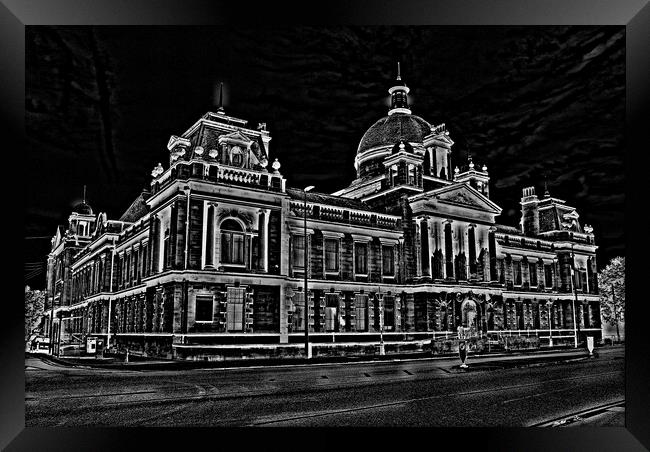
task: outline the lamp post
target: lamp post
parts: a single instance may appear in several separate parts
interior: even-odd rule
[[[383,337],[384,323],[384,308],[383,304],[379,295],[381,290],[379,286],[378,288],[377,297],[377,303],[379,303],[380,325],[380,355],[385,355],[385,349]]]
[[[549,335],[549,348],[553,347],[552,330],[552,315],[551,311],[553,306],[553,300],[549,299],[549,301],[547,305],[548,307],[548,315]]]
[[[574,295],[572,314],[573,319],[574,339],[574,347],[577,348],[578,346],[578,335],[576,319],[576,306],[578,302],[577,298],[577,294],[575,282],[575,263],[574,248],[574,244],[571,244],[571,252],[572,260],[570,268],[571,268],[571,283]]]
[[[304,207],[303,211],[304,229],[304,233],[303,237],[304,243],[304,300],[305,312],[304,316],[305,320],[305,324],[304,328],[305,334],[305,352],[307,359],[310,359],[312,354],[309,339],[309,325],[308,278],[308,256],[307,223],[307,192],[312,190],[315,186],[309,186],[303,189],[304,195]]]
[[[620,343],[620,339],[619,322],[618,315],[616,307],[615,298],[614,288],[614,284],[612,282],[611,286],[612,294],[612,301],[614,312],[614,317],[616,325],[617,337],[617,343]]]

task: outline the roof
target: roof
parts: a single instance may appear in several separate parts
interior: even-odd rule
[[[345,208],[357,210],[370,211],[374,211],[370,206],[363,202],[358,200],[322,193],[314,192],[307,192],[307,201],[313,203],[321,204]],[[286,191],[292,199],[303,201],[304,199],[304,193],[301,189],[289,188],[287,186]]]
[[[515,234],[521,234],[521,231],[517,228],[512,226],[497,224],[493,225],[496,227],[497,231],[501,232],[505,232]]]
[[[74,206],[72,210],[72,211],[80,214],[93,215],[93,211],[90,205],[82,201]]]
[[[136,221],[141,218],[148,213],[149,209],[148,205],[146,204],[146,200],[149,196],[148,192],[142,192],[133,202],[130,206],[122,215],[119,219],[119,221],[128,222],[132,223]]]
[[[425,136],[431,133],[431,125],[419,116],[403,113],[396,113],[382,118],[376,122],[366,131],[361,140],[358,147],[357,154],[362,153],[367,150],[378,146],[395,144],[401,141],[417,143],[422,143]]]

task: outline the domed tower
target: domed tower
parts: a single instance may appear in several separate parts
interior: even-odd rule
[[[408,96],[410,90],[402,80],[399,62],[397,76],[393,86],[387,90],[390,96],[390,107],[386,116],[375,122],[365,133],[359,143],[355,159],[355,168],[357,172],[357,179],[348,187],[335,193],[336,195],[363,200],[379,208],[384,207],[389,211],[391,205],[395,206],[402,195],[408,196],[452,184],[452,175],[450,169],[450,154],[453,143],[444,125],[434,126],[419,116],[412,114]]]
[[[84,192],[82,201],[78,203],[72,208],[72,212],[68,219],[68,234],[78,239],[89,239],[92,234],[96,222],[96,218],[90,205],[86,203],[86,187],[84,184]]]

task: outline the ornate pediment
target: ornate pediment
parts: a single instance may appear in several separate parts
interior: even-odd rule
[[[455,184],[450,186],[430,192],[432,194],[435,201],[447,204],[498,214],[501,212],[501,208],[499,207],[478,191],[465,184]]]

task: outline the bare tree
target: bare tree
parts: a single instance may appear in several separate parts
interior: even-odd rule
[[[619,321],[624,320],[625,300],[625,257],[615,257],[610,262],[599,274],[599,284],[601,303],[601,312],[603,319],[611,325],[616,326],[617,332],[617,338],[620,343]]]

